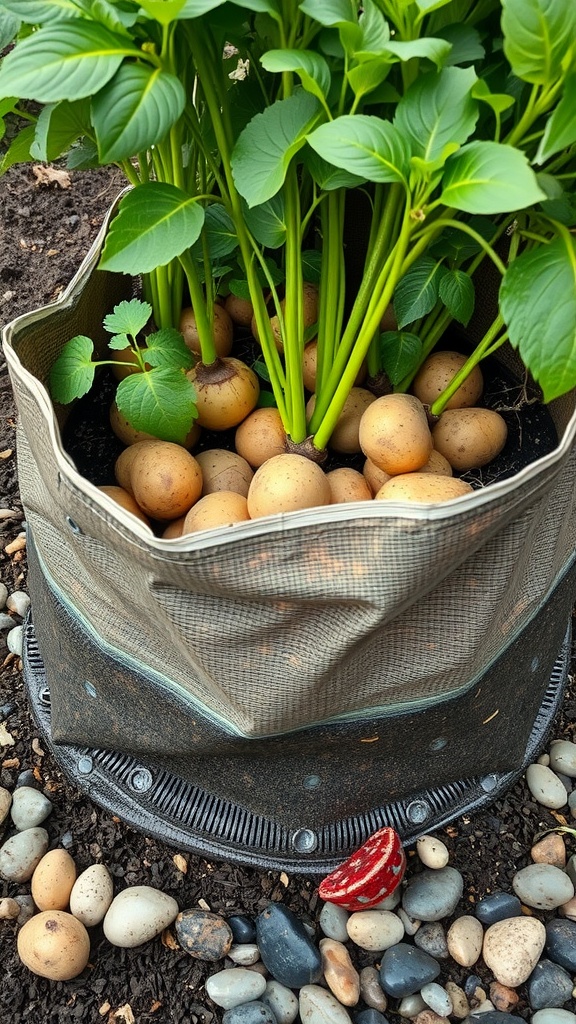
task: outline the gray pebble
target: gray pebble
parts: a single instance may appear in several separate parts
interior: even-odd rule
[[[381,960],[380,982],[384,991],[389,995],[400,999],[406,996],[419,992],[423,985],[435,980],[441,972],[440,964],[432,957],[422,950],[401,942],[386,950]]]
[[[406,935],[410,936],[414,936],[423,922],[413,918],[401,907],[398,911],[398,916],[402,921]]]
[[[6,642],[9,652],[18,657],[22,657],[23,647],[23,626],[19,625],[14,627],[7,633]]]
[[[415,919],[423,921],[438,921],[452,914],[462,896],[463,890],[463,879],[461,873],[452,867],[448,866],[443,868],[435,870],[428,869],[412,877],[409,881],[403,896],[402,905],[405,912]]]
[[[219,1006],[226,1010],[231,1009],[244,1003],[257,1000],[262,996],[266,988],[266,980],[258,973],[242,968],[231,968],[216,973],[208,977],[205,983],[205,989],[210,998]]]
[[[48,834],[44,828],[35,827],[19,832],[7,840],[0,849],[0,876],[9,881],[22,882],[30,879],[37,865],[48,849],[49,839]]]
[[[543,806],[552,809],[559,809],[566,805],[567,800],[566,791],[562,783],[552,769],[543,765],[535,763],[529,765],[526,771],[526,782],[531,793],[535,800]]]
[[[571,977],[561,966],[543,958],[537,965],[527,981],[528,1000],[532,1009],[536,1011],[544,1008],[557,1007],[562,1007],[572,996],[573,983]]]
[[[298,1000],[295,994],[289,989],[274,980],[271,980],[266,983],[266,988],[260,1000],[267,1005],[274,1013],[278,1024],[293,1024],[298,1014]]]
[[[453,1008],[452,1002],[450,997],[444,988],[439,984],[435,982],[431,982],[421,987],[420,993],[427,1006],[440,1017],[447,1017],[452,1014]]]
[[[21,831],[38,826],[49,816],[53,808],[51,801],[36,789],[26,786],[20,786],[14,790],[11,809],[11,816],[16,828]]]
[[[233,944],[228,951],[227,955],[233,962],[241,966],[247,966],[252,965],[259,961],[260,957],[259,947],[255,944],[247,944]]]
[[[20,905],[20,911],[17,920],[17,924],[21,926],[27,922],[30,918],[34,916],[36,909],[32,896],[28,895],[19,895],[15,897],[15,901]]]
[[[24,618],[30,606],[30,596],[23,591],[15,591],[6,599],[6,607],[12,612],[16,614],[21,618]]]
[[[348,934],[346,925],[350,915],[348,911],[341,907],[331,903],[325,902],[322,908],[319,919],[319,924],[321,929],[325,936],[334,940],[342,942],[348,942]]]
[[[410,995],[403,997],[399,1004],[398,1010],[399,1016],[409,1019],[415,1018],[419,1013],[429,1008],[419,992]]]
[[[568,800],[568,804],[570,811],[572,817],[576,817],[576,790],[573,790],[569,795]]]
[[[425,922],[416,933],[414,937],[414,942],[417,947],[437,959],[447,959],[449,955],[444,927],[439,920],[434,922]]]
[[[387,1007],[387,998],[380,984],[379,972],[375,967],[369,966],[365,966],[360,972],[359,978],[360,982],[360,991],[361,997],[368,1007],[381,1012],[385,1011]]]
[[[502,892],[495,892],[488,895],[479,900],[476,905],[475,912],[476,917],[485,925],[489,926],[502,920],[521,915],[521,903],[517,896],[510,893]]]
[[[277,1019],[271,1008],[261,1001],[249,1001],[228,1010],[223,1014],[222,1020],[222,1024],[277,1024]]]
[[[528,866],[518,871],[512,880],[514,891],[521,901],[530,907],[545,910],[552,910],[569,901],[574,895],[574,885],[566,873],[561,869],[549,864],[537,863]]]
[[[565,1009],[555,1008],[545,1008],[537,1011],[532,1017],[532,1024],[576,1024],[576,1014]]]
[[[0,614],[0,631],[11,630],[15,625],[15,621],[13,617],[6,613],[2,612]]]
[[[8,594],[8,590],[5,584],[0,582],[0,609],[4,608],[7,598]]]

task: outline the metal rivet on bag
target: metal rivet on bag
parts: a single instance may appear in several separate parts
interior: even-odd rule
[[[48,686],[43,686],[40,690],[38,696],[39,701],[42,706],[46,707],[50,707],[51,704],[50,689]]]
[[[296,852],[305,854],[314,852],[318,845],[318,837],[312,830],[304,828],[296,831],[292,837],[292,847]]]
[[[135,792],[148,792],[152,786],[153,780],[151,772],[145,768],[137,768],[132,771],[128,780],[128,784]]]
[[[82,534],[82,530],[78,524],[69,516],[66,516],[66,522],[69,527],[73,533],[78,534]]]
[[[436,737],[429,745],[429,750],[433,752],[441,750],[445,748],[448,744],[448,739],[444,737]]]
[[[414,800],[406,807],[406,814],[409,821],[414,824],[422,824],[429,818],[431,811],[430,807],[427,801],[421,800]]]
[[[92,682],[86,680],[84,683],[84,688],[87,695],[93,698],[97,698],[97,692],[96,688]]]
[[[490,774],[483,778],[480,782],[481,788],[487,793],[492,792],[496,788],[497,782],[497,776],[494,774]]]
[[[319,776],[315,775],[311,775],[304,778],[303,783],[303,788],[307,790],[312,790],[316,789],[321,786],[321,780]]]
[[[87,755],[82,755],[79,759],[77,764],[78,772],[84,775],[90,774],[93,770],[93,761],[91,757]]]

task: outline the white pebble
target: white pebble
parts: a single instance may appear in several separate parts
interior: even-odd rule
[[[523,903],[530,907],[545,910],[552,910],[568,902],[575,894],[574,884],[566,873],[561,869],[552,865],[543,863],[534,863],[518,871],[511,881],[515,893]]]
[[[415,1018],[419,1013],[428,1009],[428,1006],[418,991],[401,999],[398,1009],[399,1016],[410,1019]]]
[[[298,998],[292,991],[284,986],[276,980],[267,981],[265,991],[261,997],[261,1001],[271,1009],[276,1017],[277,1024],[293,1024],[298,1014]]]
[[[484,934],[482,923],[476,918],[470,915],[465,915],[456,919],[449,928],[446,939],[449,953],[458,964],[465,967],[472,967],[478,960],[481,953]]]
[[[537,763],[546,766],[550,766],[550,755],[547,753],[543,753],[537,758]]]
[[[31,602],[28,594],[23,591],[15,591],[6,599],[6,607],[12,612],[23,618],[25,617]]]
[[[23,625],[19,625],[12,628],[7,634],[6,641],[9,652],[19,657],[22,657],[23,647]]]
[[[576,1024],[576,1014],[566,1009],[556,1008],[552,1008],[539,1009],[531,1018],[532,1024]]]
[[[447,866],[449,859],[449,853],[445,844],[439,839],[430,835],[426,835],[417,840],[417,853],[422,863],[427,867],[433,869],[440,869]]]
[[[112,878],[105,864],[93,864],[83,871],[75,881],[70,896],[70,912],[87,927],[92,927],[100,923],[104,918],[113,900],[113,883]]]
[[[559,741],[551,748],[550,755],[550,768],[565,775],[572,779],[576,777],[576,743],[568,741]]]
[[[495,1010],[495,1006],[490,999],[484,999],[478,1006],[474,1008],[474,1013],[486,1013],[491,1012]]]
[[[493,973],[496,980],[507,987],[514,988],[526,981],[538,962],[546,941],[546,931],[544,926],[537,918],[521,916],[502,920],[490,926],[485,933],[482,953],[485,964]]]
[[[103,925],[104,934],[111,944],[124,948],[131,948],[141,945],[158,935],[174,921],[180,911],[176,900],[161,891],[149,886],[134,886],[124,890],[114,898],[104,918]]]
[[[0,787],[0,825],[2,824],[8,815],[12,800],[12,796],[9,790],[5,789],[4,787]]]
[[[401,887],[397,886],[395,890],[388,896],[374,905],[371,909],[392,911],[398,906],[401,901]]]
[[[420,991],[422,997],[426,1003],[434,1013],[441,1017],[448,1017],[453,1011],[452,1001],[446,990],[440,984],[432,982],[424,985]]]
[[[8,590],[5,584],[0,582],[0,609],[4,608],[7,598],[8,594]]]
[[[51,801],[41,792],[29,786],[22,786],[15,789],[12,799],[11,816],[15,827],[20,831],[38,826],[49,816],[53,808]]]
[[[317,985],[306,985],[299,990],[299,1008],[301,1020],[307,1024],[320,1024],[320,1022],[329,1022],[329,1024],[350,1024],[351,1020],[350,1016],[339,1001],[329,992]]]
[[[205,983],[205,990],[213,1002],[224,1009],[231,1009],[243,1003],[259,999],[266,990],[266,980],[260,973],[239,967],[223,970],[208,977]]]
[[[250,966],[258,962],[260,958],[260,952],[258,946],[252,943],[244,943],[240,944],[233,944],[226,955],[235,963],[241,966]]]
[[[551,768],[533,762],[526,770],[526,782],[532,795],[537,802],[550,809],[559,809],[566,805],[567,799],[566,791],[561,781]]]
[[[17,833],[8,839],[0,849],[0,876],[9,881],[21,882],[28,881],[31,877],[37,865],[48,849],[49,839],[48,834],[44,828],[34,827]]]
[[[15,626],[15,622],[14,618],[10,615],[4,612],[0,612],[0,631],[10,630]]]
[[[398,916],[392,912],[379,910],[358,911],[351,915],[347,923],[347,931],[350,939],[361,948],[370,951],[382,951],[387,949],[401,941],[404,935],[404,925]]]

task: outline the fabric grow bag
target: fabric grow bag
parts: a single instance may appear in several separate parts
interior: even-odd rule
[[[433,507],[397,503],[356,503],[276,516],[171,541],[159,539],[80,475],[62,446],[61,430],[68,412],[53,407],[46,386],[47,375],[63,344],[77,333],[88,334],[104,350],[103,316],[132,291],[129,278],[96,270],[105,227],[77,275],[59,302],[17,319],[4,330],[4,345],[19,412],[19,473],[30,538],[31,589],[36,632],[51,694],[51,732],[54,743],[135,753],[224,798],[292,828],[317,827],[430,787],[481,774],[519,769],[563,639],[575,592],[576,503],[575,394],[556,400],[550,409],[560,440],[556,448],[516,474],[471,495]],[[510,349],[502,357],[514,368],[515,356]]]

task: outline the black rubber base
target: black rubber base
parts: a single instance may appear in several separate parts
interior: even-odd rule
[[[152,758],[138,759],[126,753],[55,744],[51,740],[50,693],[31,618],[25,627],[24,674],[32,709],[45,741],[65,773],[98,804],[136,828],[175,847],[208,856],[255,866],[323,876],[340,863],[372,833],[383,826],[393,826],[408,845],[420,836],[441,827],[463,813],[480,809],[508,790],[542,749],[561,701],[569,667],[572,631],[569,626],[521,762],[514,771],[484,775],[422,790],[404,799],[316,828],[291,829],[235,803],[211,794],[173,773]]]

